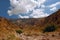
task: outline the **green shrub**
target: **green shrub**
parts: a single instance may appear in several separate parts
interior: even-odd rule
[[[49,25],[42,31],[45,32],[52,32],[56,30],[56,26],[54,25]]]
[[[22,32],[22,30],[16,30],[17,33],[21,34]]]

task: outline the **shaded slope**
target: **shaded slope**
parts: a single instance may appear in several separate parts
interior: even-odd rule
[[[60,25],[60,8],[58,11],[52,14],[45,19],[45,22],[48,23],[53,23],[58,25],[59,23]]]

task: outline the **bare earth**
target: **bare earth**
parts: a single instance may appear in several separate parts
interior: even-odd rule
[[[32,35],[28,36],[23,33],[19,35],[17,36],[19,36],[21,40],[60,40],[60,33],[59,32],[55,32],[53,33],[42,33],[39,35]]]

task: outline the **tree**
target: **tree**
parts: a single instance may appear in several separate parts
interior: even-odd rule
[[[43,31],[44,32],[52,32],[56,30],[56,26],[52,25],[48,25]]]

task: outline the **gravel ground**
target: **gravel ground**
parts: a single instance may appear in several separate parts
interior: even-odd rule
[[[20,40],[60,40],[60,33],[58,32],[54,32],[54,33],[42,34],[38,35],[34,35],[28,36],[23,33],[18,36],[22,39]]]

